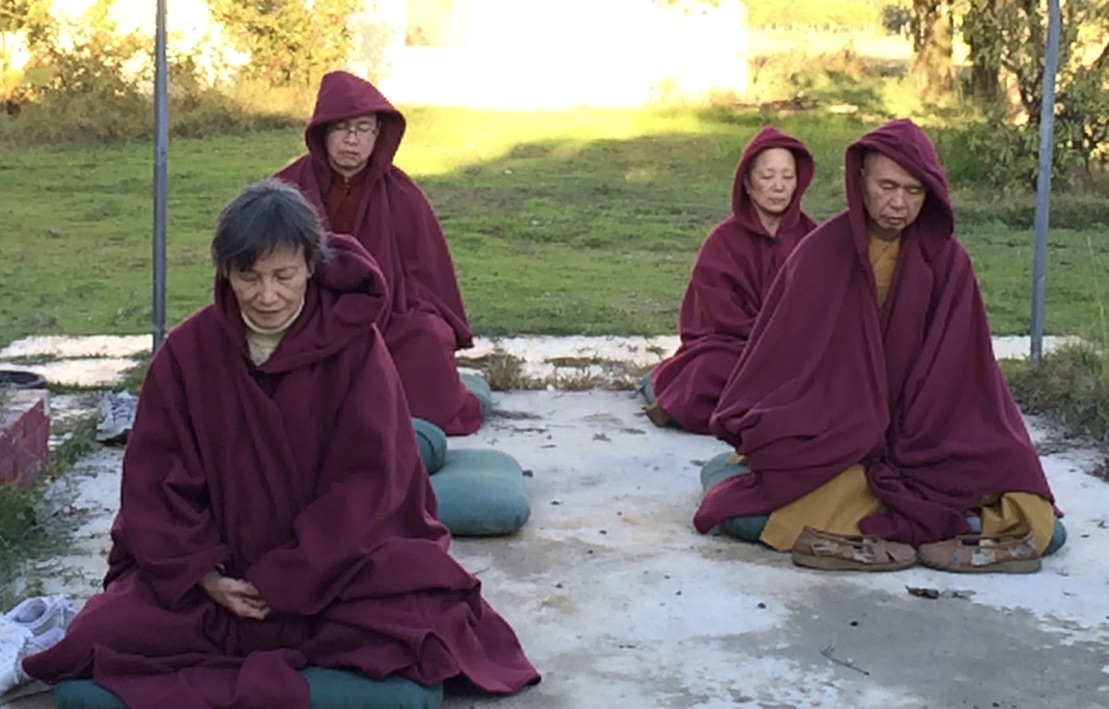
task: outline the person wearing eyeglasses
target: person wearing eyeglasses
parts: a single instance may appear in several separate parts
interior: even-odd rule
[[[345,71],[333,71],[322,78],[313,115],[304,131],[308,153],[274,175],[298,187],[319,211],[328,232],[353,235],[376,259],[389,287],[392,305],[382,329],[388,348],[397,367],[412,416],[433,423],[448,435],[467,435],[479,429],[483,419],[482,405],[458,373],[454,352],[471,347],[473,342],[450,251],[437,219],[423,191],[393,161],[407,126],[405,119],[371,83]]]

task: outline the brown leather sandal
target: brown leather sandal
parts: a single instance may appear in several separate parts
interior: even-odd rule
[[[822,570],[863,571],[873,572],[901,570],[913,566],[917,560],[916,552],[909,545],[864,535],[841,535],[829,533],[806,526],[796,540],[790,552],[795,565]]]
[[[1032,573],[1041,569],[1041,556],[1031,532],[988,536],[984,535],[965,535],[942,541],[923,545],[919,549],[920,562],[928,567],[959,573]]]

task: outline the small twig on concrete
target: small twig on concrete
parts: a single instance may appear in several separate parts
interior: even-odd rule
[[[834,655],[835,645],[828,645],[822,650],[820,654],[832,662],[836,664],[856,671],[864,675],[869,676],[870,672],[857,666],[853,662],[836,658]]]

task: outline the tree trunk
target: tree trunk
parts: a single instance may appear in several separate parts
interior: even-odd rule
[[[926,99],[937,99],[951,92],[953,80],[953,19],[950,0],[913,0],[913,13],[914,57],[910,73]]]

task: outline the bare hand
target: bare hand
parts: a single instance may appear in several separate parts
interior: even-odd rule
[[[199,585],[213,600],[239,617],[248,619],[263,620],[268,616],[271,610],[262,598],[257,588],[247,581],[221,575],[215,570],[205,575]]]

